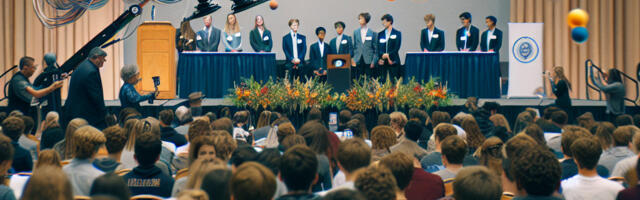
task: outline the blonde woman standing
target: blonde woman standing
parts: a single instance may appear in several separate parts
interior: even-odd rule
[[[225,23],[224,31],[223,36],[223,42],[225,47],[225,51],[228,52],[242,52],[242,39],[241,37],[240,28],[238,24],[236,16],[233,14],[229,14]]]

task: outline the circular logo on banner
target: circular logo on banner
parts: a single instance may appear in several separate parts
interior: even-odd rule
[[[539,53],[539,47],[536,41],[532,38],[527,36],[524,36],[517,39],[512,48],[512,54],[516,60],[522,63],[529,63],[533,61],[538,57]]]

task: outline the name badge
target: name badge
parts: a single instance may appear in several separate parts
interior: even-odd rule
[[[297,43],[300,44],[302,43],[302,40],[301,39],[297,39]]]
[[[240,37],[241,35],[241,33],[239,32],[235,34],[235,37]]]
[[[198,35],[196,39],[197,40],[202,40],[201,36]]]
[[[466,42],[467,38],[466,36],[462,36],[461,35],[460,40],[465,40]]]
[[[490,38],[491,39],[495,39],[498,38],[494,35],[491,35]]]
[[[439,38],[439,35],[438,34],[434,34],[433,33],[432,38]]]
[[[342,39],[341,44],[347,44],[348,41],[347,40],[343,40]]]
[[[233,39],[233,37],[232,36],[228,36],[226,39],[229,41],[232,41]]]
[[[263,40],[266,41],[270,40],[269,39],[269,36],[264,36]]]
[[[382,43],[386,43],[386,39],[380,39],[379,42]]]
[[[390,39],[396,39],[398,37],[396,35],[392,35],[391,34]]]
[[[373,40],[372,39],[372,37],[370,36],[368,36],[364,39],[367,41]]]

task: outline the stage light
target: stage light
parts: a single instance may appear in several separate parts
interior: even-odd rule
[[[190,17],[186,18],[186,20],[190,20],[206,16],[216,11],[221,8],[220,6],[214,3],[209,3],[209,0],[198,0],[199,4],[195,7],[196,9],[192,15]]]
[[[231,8],[232,9],[234,14],[238,13],[256,6],[258,5],[266,2],[270,0],[232,0],[234,3]]]

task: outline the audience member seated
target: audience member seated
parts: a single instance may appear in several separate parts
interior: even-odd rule
[[[614,132],[616,128],[612,123],[608,122],[599,122],[596,126],[595,130],[597,131],[593,132],[598,140],[602,148],[605,153],[607,151],[614,146],[614,142],[613,133]]]
[[[631,115],[627,114],[622,114],[624,115],[620,115],[615,118],[615,126],[618,127],[629,125],[634,125],[633,121],[633,117]]]
[[[330,164],[327,150],[329,149],[329,136],[328,138],[329,131],[321,123],[314,121],[305,123],[298,132],[299,135],[303,136],[305,140],[307,145],[314,151],[317,157],[318,165],[318,181],[312,185],[312,192],[318,192],[331,189],[332,187],[332,179],[333,175]]]
[[[247,139],[251,136],[249,132],[245,130],[244,126],[248,124],[249,118],[249,111],[243,110],[245,111],[240,111],[235,113],[233,118],[234,122],[233,134],[233,138],[237,140],[244,141],[250,144],[252,143],[252,141]]]
[[[127,200],[130,198],[131,194],[127,185],[127,184],[122,177],[116,174],[112,173],[107,173],[95,179],[91,186],[90,195],[93,197],[99,195],[108,195],[116,198],[119,200]]]
[[[68,200],[73,199],[72,187],[70,182],[64,172],[59,168],[51,166],[44,166],[46,167],[39,168],[34,171],[32,176],[29,181],[25,187],[21,200],[40,200],[44,199],[61,200]],[[87,187],[90,187],[91,182],[89,182]]]
[[[427,143],[427,152],[431,152],[435,151],[436,147],[435,138],[435,128],[441,123],[451,123],[451,118],[449,114],[450,113],[439,111],[436,111],[432,112],[431,117],[432,125],[434,132],[429,139]]]
[[[230,186],[229,182],[231,178],[232,174],[231,170],[227,168],[220,168],[209,172],[203,177],[202,182],[201,189],[205,191],[208,195],[210,200],[229,200],[231,195],[229,187]]]
[[[0,135],[0,172],[1,182],[5,184],[5,177],[7,177],[7,173],[11,167],[12,162],[14,154],[14,148],[11,139],[3,135]],[[0,199],[7,200],[15,200],[17,196],[16,196],[11,188],[4,184],[0,184]]]
[[[394,130],[390,126],[380,125],[374,128],[371,132],[372,150],[372,161],[378,161],[383,157],[391,152],[389,148],[397,143],[397,139]]]
[[[44,150],[39,153],[39,158],[36,163],[34,169],[36,169],[43,166],[52,166],[57,167],[62,169],[61,161],[60,157],[56,151],[50,149],[48,150]]]
[[[32,157],[35,160],[37,160],[38,146],[38,142],[34,140],[37,139],[32,135],[31,134],[33,130],[35,124],[33,118],[32,118],[28,116],[22,115],[19,117],[23,120],[25,127],[23,133],[20,137],[18,141],[19,144],[24,148],[30,152]]]
[[[371,144],[371,140],[367,139],[363,134],[362,127],[359,119],[352,119],[346,123],[346,129],[348,129],[353,133],[353,137],[355,138],[359,138],[363,139],[365,143],[371,147],[372,143]]]
[[[246,162],[237,167],[234,174],[232,176],[229,184],[232,195],[232,199],[237,200],[248,200],[267,199],[271,199],[275,193],[276,189],[276,182],[274,174],[268,169],[259,163],[253,162]]]
[[[365,139],[369,137],[369,133],[367,124],[365,123],[367,122],[366,119],[365,115],[361,113],[356,113],[358,114],[354,114],[349,121],[354,120],[354,119],[358,120],[359,128],[360,132],[358,136],[359,137],[365,138]],[[356,136],[355,133],[354,136]],[[365,141],[366,143],[366,140]],[[336,147],[337,149],[337,146]]]
[[[227,131],[223,131],[217,130],[212,132],[214,137],[213,138],[216,156],[216,158],[217,158],[221,159],[224,163],[228,163],[231,158],[232,154],[238,146],[237,142],[231,136]]]
[[[376,125],[378,126],[382,125],[386,126],[390,126],[390,119],[389,114],[383,113],[379,115],[378,116],[378,117]]]
[[[253,132],[254,140],[257,142],[262,139],[266,139],[269,133],[273,127],[273,123],[279,118],[277,112],[273,112],[268,110],[265,110],[261,112],[257,122],[256,128]]]
[[[635,156],[629,157],[618,162],[615,166],[611,174],[611,177],[624,177],[627,172],[634,169],[636,166],[636,164],[640,155],[640,131],[637,127],[629,126],[629,127],[633,132],[633,137],[632,141],[629,145],[629,148],[633,149],[635,152],[639,152],[638,156]]]
[[[537,124],[542,128],[545,133],[561,133],[562,129],[551,122],[551,118],[552,114],[556,111],[561,111],[561,109],[557,107],[548,107],[543,110],[543,116],[542,118],[538,118],[535,122]],[[515,130],[514,131],[514,133],[518,133]]]
[[[346,127],[346,123],[350,120],[351,120],[352,115],[351,111],[347,110],[342,110],[339,112],[338,119],[338,131],[344,131],[344,130]]]
[[[106,141],[106,139],[102,132],[91,126],[83,126],[75,131],[73,135],[74,156],[68,165],[64,166],[63,170],[67,175],[72,184],[74,196],[89,196],[91,185],[96,178],[104,174],[105,173],[94,167],[92,163],[99,149]]]
[[[159,117],[161,129],[161,140],[173,143],[176,147],[184,146],[187,142],[184,135],[178,133],[171,125],[174,119],[174,114],[172,110],[168,109],[164,110],[159,113]]]
[[[616,199],[619,200],[635,200],[640,199],[640,184],[638,184],[634,187],[628,188],[623,190],[619,192]],[[635,163],[636,167],[634,170],[635,170],[639,180],[640,178],[640,163],[637,162]]]
[[[411,120],[405,125],[403,130],[404,134],[404,139],[399,139],[398,143],[390,147],[391,152],[401,152],[413,157],[420,159],[428,154],[427,152],[418,145],[417,142],[423,132],[423,127],[421,123],[415,120]]]
[[[622,126],[617,128],[613,133],[614,146],[602,152],[598,165],[601,165],[607,168],[607,170],[612,171],[616,164],[620,161],[626,158],[635,156],[636,155],[629,147],[630,142],[631,144],[632,137],[634,133],[633,129],[638,129],[632,125],[628,125],[626,126]]]
[[[106,173],[115,172],[119,170],[124,169],[120,161],[122,152],[124,148],[127,138],[125,134],[124,130],[117,125],[106,128],[102,132],[106,139],[105,146],[108,153],[108,157],[98,158],[93,161],[93,165],[97,168]]]
[[[60,154],[62,160],[67,160],[72,159],[73,155],[73,138],[75,131],[79,128],[83,126],[88,125],[87,121],[81,118],[75,118],[77,119],[72,119],[68,124],[66,129],[65,130],[65,138],[54,145],[53,149]]]
[[[396,199],[396,194],[397,186],[396,181],[391,171],[387,168],[382,166],[377,166],[373,165],[366,168],[360,173],[356,179],[355,183],[355,187],[365,196],[367,200],[385,200]]]
[[[161,169],[155,166],[155,162],[159,160],[162,147],[160,137],[155,135],[149,131],[145,131],[137,136],[135,144],[134,157],[139,164],[139,165],[130,172],[123,176],[132,194],[132,195],[149,194],[167,198],[171,196],[171,189],[173,186],[174,182],[173,178],[163,173]]]
[[[592,136],[589,131],[581,127],[570,125],[563,128],[562,138],[561,142],[562,146],[562,151],[564,155],[564,160],[561,161],[562,171],[562,180],[564,180],[574,176],[578,173],[578,168],[573,158],[573,154],[570,148],[574,141],[581,138],[591,137]],[[599,175],[603,177],[609,177],[609,171],[605,167],[598,165],[596,169]]]
[[[560,187],[560,183],[562,171],[560,164],[552,153],[545,148],[538,146],[524,151],[518,156],[513,158],[510,168],[510,172],[513,176],[519,192],[513,200],[560,200],[562,199],[551,195]]]
[[[177,200],[209,200],[209,197],[205,191],[198,189],[189,189],[191,190],[186,190],[177,195]]]
[[[472,154],[481,146],[485,139],[485,137],[477,122],[473,117],[468,117],[470,118],[465,118],[462,122],[462,127],[465,131],[466,135],[465,139],[467,143],[469,149],[468,154]]]
[[[232,154],[230,161],[233,172],[234,171],[241,165],[246,162],[255,161],[256,157],[257,157],[258,153],[252,146],[248,145],[241,145],[236,148]]]
[[[33,163],[32,157],[29,151],[25,149],[19,145],[18,141],[23,133],[24,129],[24,122],[21,118],[17,117],[13,117],[9,116],[2,123],[2,133],[10,138],[11,138],[14,150],[13,159],[11,166],[15,172],[28,172],[32,171]]]
[[[436,142],[435,145],[435,150],[420,160],[421,165],[423,169],[428,172],[433,173],[440,170],[445,169],[442,161],[442,157],[443,153],[442,154],[441,144],[443,140],[450,136],[457,135],[457,131],[453,125],[446,123],[440,123],[434,128],[434,132],[433,136]],[[477,164],[477,160],[468,154],[464,157],[463,164],[466,165],[473,165]]]
[[[216,158],[214,144],[213,140],[213,136],[199,136],[192,141],[194,142],[190,145],[189,156],[189,166],[188,170],[194,171],[201,167],[200,166],[202,161],[201,160],[197,167],[193,164],[199,159],[206,160],[211,160]],[[172,191],[172,195],[174,197],[186,188],[187,183],[189,176],[183,176],[185,177],[178,178],[175,182]],[[194,168],[191,167],[194,166]]]
[[[333,191],[327,194],[324,198],[324,200],[366,200],[366,199],[363,195],[363,194],[356,190],[352,189],[341,189],[339,190]]]
[[[495,137],[491,137],[485,141],[476,153],[479,159],[479,165],[482,165],[486,167],[496,175],[499,176],[503,173],[502,166],[503,157],[502,152],[502,148],[504,144],[499,138]]]
[[[44,150],[53,148],[56,143],[64,139],[64,130],[60,126],[59,119],[59,115],[56,111],[52,111],[47,114],[42,124],[42,134],[40,144],[40,150]]]
[[[405,196],[406,189],[412,179],[413,171],[413,159],[403,153],[399,152],[394,152],[388,155],[387,155],[380,160],[379,165],[388,168],[392,173],[396,181],[396,199],[407,199]]]
[[[284,182],[288,189],[288,193],[278,198],[277,200],[317,200],[322,198],[311,193],[312,186],[318,179],[318,160],[315,152],[308,147],[301,145],[297,145],[288,149],[284,154],[281,159],[280,171],[281,173],[280,177]]]
[[[496,200],[501,198],[503,190],[502,189],[500,180],[496,174],[492,172],[484,166],[471,166],[463,169],[457,174],[453,183],[453,190],[454,192],[453,197],[457,200]]]
[[[191,142],[200,137],[203,136],[212,134],[211,130],[211,126],[208,120],[204,119],[198,119],[190,123],[187,136],[188,142],[184,145],[177,148],[175,152],[175,156],[172,162],[176,169],[182,169],[187,168],[189,164],[190,146]]]
[[[342,189],[355,189],[354,182],[357,176],[356,171],[369,165],[371,160],[371,150],[367,144],[363,140],[359,138],[352,138],[344,141],[339,145],[337,157],[338,163],[339,172],[334,178],[333,184],[333,188],[327,191],[319,193],[321,195],[325,195],[330,192]]]
[[[424,111],[416,108],[413,108],[409,110],[408,117],[410,121],[412,120],[416,121],[420,124],[422,128],[422,132],[419,137],[416,141],[421,148],[426,149],[428,144],[428,141],[432,134],[432,130],[433,128],[429,122],[429,118],[428,114]]]
[[[405,139],[404,134],[404,127],[408,121],[406,116],[404,113],[395,111],[397,112],[392,112],[390,115],[391,122],[391,126],[394,130],[396,134],[396,138],[398,139],[398,143]]]
[[[442,154],[442,162],[445,168],[433,173],[439,176],[444,180],[455,178],[456,175],[463,166],[463,162],[464,158],[467,153],[468,147],[463,139],[458,136],[449,136],[444,139],[441,144]]]
[[[175,114],[176,117],[178,121],[178,125],[175,129],[179,134],[183,135],[187,135],[188,131],[189,128],[194,119],[193,120],[192,114],[190,109],[184,106],[181,106],[176,109]]]
[[[591,199],[595,200],[606,199],[615,199],[618,192],[625,188],[621,185],[613,181],[600,177],[597,173],[595,169],[602,151],[597,141],[588,137],[583,137],[575,140],[570,147],[575,161],[578,167],[578,174],[561,182],[563,196],[567,200],[586,200]]]
[[[279,147],[280,150],[283,151],[283,152],[292,147],[299,144],[307,146],[307,144],[303,136],[297,135],[290,135],[284,138],[281,145]]]
[[[280,151],[275,148],[268,148],[261,151],[256,158],[256,162],[260,163],[271,170],[274,175],[278,176],[280,169],[280,163],[281,155]],[[276,199],[281,196],[287,193],[287,189],[285,184],[278,178],[276,178],[277,185],[275,194],[272,199]]]

